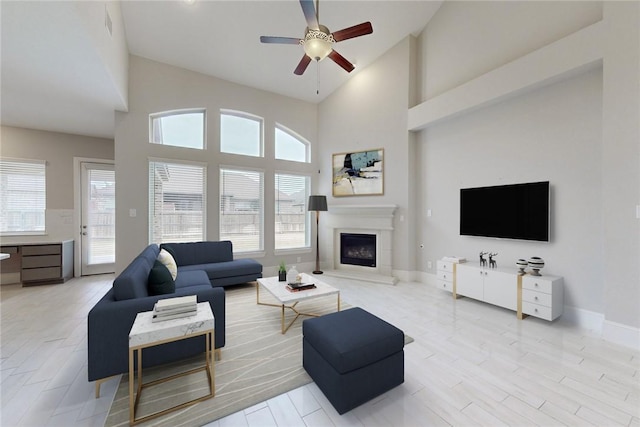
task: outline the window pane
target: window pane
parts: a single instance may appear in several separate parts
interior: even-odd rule
[[[276,174],[275,177],[275,249],[287,249],[309,247],[309,240],[307,222],[308,217],[305,212],[306,200],[308,199],[309,177],[307,176]]]
[[[0,233],[8,234],[31,233],[45,233],[46,183],[45,163],[41,161],[32,161],[0,159]]]
[[[262,122],[256,119],[234,115],[221,113],[221,152],[233,154],[237,154],[258,157],[262,157]]]
[[[205,114],[204,110],[196,111],[187,111],[168,113],[162,113],[151,115],[151,132],[150,139],[151,143],[190,148],[204,149],[204,132]]]
[[[150,243],[205,241],[205,209],[206,205],[205,194],[205,186],[206,168],[202,166],[176,163],[152,162],[149,167],[150,175],[149,219],[150,231]]]
[[[301,162],[309,162],[308,149],[308,143],[297,138],[291,134],[277,127],[275,128],[275,159],[286,160]]]
[[[263,250],[263,202],[264,198],[263,183],[263,173],[257,171],[220,169],[220,240],[232,240],[234,252],[240,252],[259,251]]]

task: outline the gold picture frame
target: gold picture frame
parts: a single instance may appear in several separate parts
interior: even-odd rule
[[[371,149],[373,150],[355,151],[333,154],[332,159],[332,193],[334,197],[384,195],[384,149]]]

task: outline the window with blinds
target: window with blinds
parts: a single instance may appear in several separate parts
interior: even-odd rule
[[[206,216],[206,167],[197,164],[156,161],[149,161],[149,237],[150,243],[204,241],[206,234],[205,226]]]
[[[261,118],[244,113],[227,110],[223,110],[220,117],[221,121],[220,151],[226,153],[257,157],[263,157],[263,122]]]
[[[189,109],[150,114],[150,143],[197,149],[204,149],[205,143],[205,109]]]
[[[9,159],[0,159],[0,234],[7,235],[44,234],[45,230],[46,188],[46,166],[45,161]]]
[[[260,171],[244,169],[220,168],[220,240],[229,240],[233,242],[234,253],[262,251],[264,247],[263,229],[264,219],[264,174]]]
[[[279,124],[277,124],[275,130],[275,158],[281,160],[286,160],[298,162],[304,162],[309,163],[310,161],[309,148],[310,144],[302,138],[298,136],[294,132]]]
[[[308,216],[306,213],[305,208],[309,193],[309,184],[310,180],[309,176],[276,173],[275,176],[275,249],[293,249],[309,247],[309,237]]]

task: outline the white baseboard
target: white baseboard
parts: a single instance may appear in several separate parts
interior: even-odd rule
[[[562,321],[570,323],[582,329],[585,329],[591,331],[597,335],[602,335],[603,324],[605,319],[603,314],[571,306],[566,306],[565,304],[562,316]]]
[[[640,329],[615,322],[605,320],[603,324],[603,329],[602,336],[605,340],[631,348],[640,351]]]

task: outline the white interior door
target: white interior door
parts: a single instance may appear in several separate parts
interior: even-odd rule
[[[106,164],[82,162],[81,167],[81,237],[80,241],[81,247],[81,275],[86,275],[110,273],[115,271],[115,173],[113,164]]]

